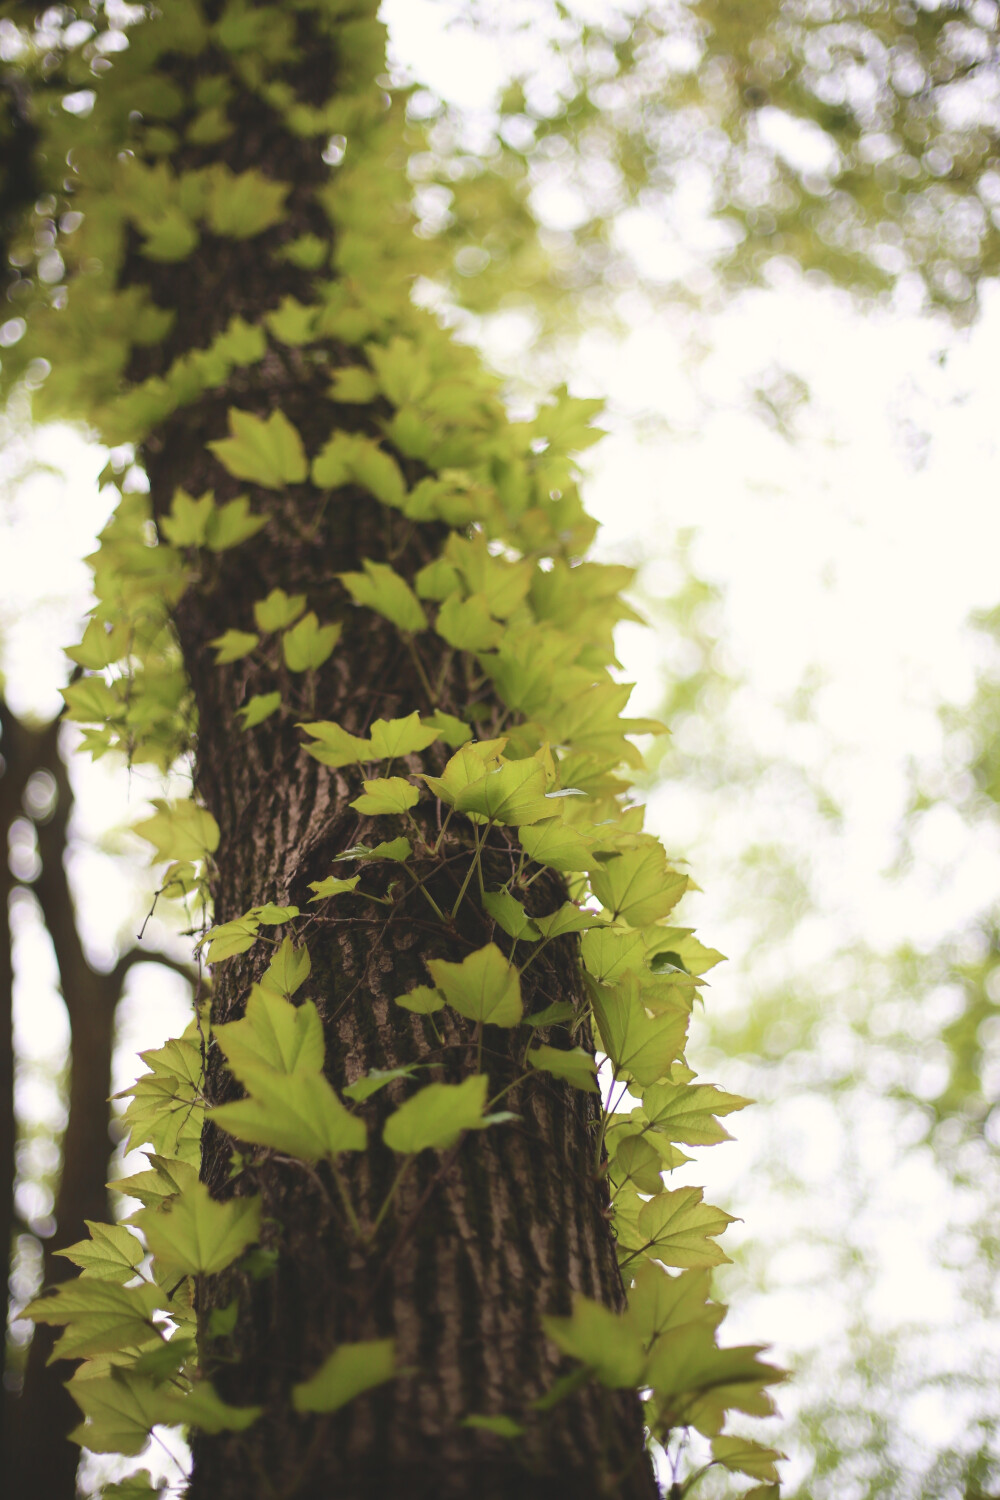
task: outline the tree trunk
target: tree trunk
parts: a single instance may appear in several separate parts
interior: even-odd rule
[[[70,1026],[69,1095],[54,1213],[55,1231],[43,1243],[43,1283],[51,1286],[75,1277],[77,1267],[57,1253],[87,1237],[87,1221],[104,1221],[110,1216],[106,1183],[111,1146],[109,1105],[115,1015],[127,974],[136,963],[154,961],[192,975],[166,956],[127,949],[110,972],[98,972],[89,964],[80,935],[65,865],[73,798],[69,776],[59,750],[59,719],[36,731],[21,724],[0,700],[6,767],[0,787],[0,819],[6,832],[15,817],[26,815],[22,795],[34,772],[47,771],[55,782],[55,803],[44,815],[33,813],[42,869],[32,887],[53,946]],[[4,1392],[3,1472],[15,1497],[45,1496],[47,1500],[74,1500],[80,1447],[67,1436],[79,1423],[79,1411],[65,1387],[67,1365],[48,1363],[57,1336],[50,1324],[35,1325],[22,1384]],[[14,1162],[13,1090],[0,1080],[0,1095],[6,1106],[3,1160],[8,1178],[3,1185],[2,1210],[11,1215]],[[9,931],[0,953],[0,994],[12,995]],[[13,1079],[13,1052],[5,1025],[3,1069]],[[12,881],[5,860],[4,915]]]
[[[539,1074],[504,1096],[517,1121],[469,1135],[449,1153],[424,1153],[404,1178],[370,1254],[349,1237],[330,1177],[274,1155],[236,1177],[236,1192],[251,1188],[264,1195],[265,1242],[278,1252],[276,1270],[259,1280],[231,1271],[202,1286],[202,1314],[240,1294],[239,1322],[208,1368],[226,1400],[266,1404],[266,1415],[244,1434],[196,1435],[190,1499],[368,1500],[396,1493],[417,1497],[653,1497],[636,1393],[583,1388],[559,1403],[516,1444],[462,1422],[473,1413],[524,1417],[564,1368],[539,1323],[545,1313],[568,1313],[573,1290],[622,1307],[605,1180],[594,1169],[597,1111],[593,1096]],[[375,830],[346,805],[358,793],[357,772],[326,771],[304,753],[293,718],[323,717],[361,734],[374,718],[432,711],[407,644],[385,619],[347,606],[336,573],[387,559],[407,579],[439,553],[445,528],[411,523],[358,490],[340,489],[332,503],[309,482],[281,492],[235,483],[206,451],[205,443],[224,436],[229,406],[263,415],[280,408],[300,432],[311,457],[338,427],[377,429],[388,408],[338,406],[327,396],[331,368],[350,361],[341,345],[306,351],[273,343],[266,356],[155,429],[142,450],[157,517],[168,509],[176,487],[222,500],[249,489],[253,509],[272,517],[261,535],[214,560],[176,609],[176,624],[200,722],[194,786],[222,829],[211,888],[219,923],[268,900],[309,909],[309,882],[329,876],[339,853]],[[398,888],[391,906],[335,897],[308,930],[313,972],[306,988],[324,1019],[328,1076],[338,1089],[371,1069],[418,1063],[434,1068],[424,1078],[460,1080],[481,1045],[492,1097],[522,1075],[526,1033],[490,1027],[482,1038],[456,1014],[440,1013],[444,1050],[429,1020],[394,1007],[393,997],[428,979],[425,957],[456,959],[498,936],[477,903],[465,902],[454,927],[441,926],[417,889]],[[238,88],[226,109],[235,130],[219,146],[182,146],[171,160],[176,172],[218,161],[292,184],[284,221],[250,241],[205,237],[187,261],[159,265],[132,251],[123,280],[143,283],[176,320],[165,343],[133,351],[132,378],[161,374],[180,352],[207,345],[237,313],[255,325],[286,296],[315,300],[312,276],[274,253],[302,234],[330,235],[313,193],[329,176],[318,141],[293,135],[258,95]],[[344,632],[333,656],[316,675],[312,705],[244,732],[236,711],[253,694],[293,687],[284,668],[248,658],[220,668],[208,643],[229,628],[253,630],[253,604],[275,588],[305,594],[321,620],[343,619]],[[290,1385],[311,1375],[340,1341],[392,1335],[401,1376],[332,1417],[297,1416],[287,1403]],[[364,1106],[372,1145],[343,1171],[362,1220],[373,1221],[397,1166],[376,1125],[403,1096],[393,1083]],[[294,12],[301,53],[285,72],[298,97],[319,106],[336,88],[340,31],[327,35],[310,9]],[[574,938],[554,941],[523,978],[526,1012],[560,999],[583,1003]],[[422,636],[422,675],[441,684],[439,703],[446,712],[468,713],[472,664],[436,637]],[[263,964],[252,952],[216,969],[213,1022],[234,1020]],[[472,857],[468,837],[453,835],[440,873],[412,865],[447,911]],[[210,1125],[203,1141],[203,1178],[220,1197],[230,1193],[232,1141]],[[496,829],[485,862],[495,885],[512,874],[512,842]],[[213,63],[210,47],[199,59],[160,59],[182,90]],[[209,1050],[209,1102],[236,1096],[215,1048]],[[502,707],[477,683],[478,733],[486,738]],[[553,875],[531,887],[542,909],[551,911],[565,893]],[[408,771],[439,772],[446,756],[440,746],[408,759]],[[422,476],[419,464],[399,458],[410,485]]]
[[[49,751],[42,761],[56,780],[56,800],[51,815],[35,824],[42,867],[34,888],[53,946],[70,1024],[69,1095],[54,1213],[56,1229],[43,1244],[43,1284],[54,1285],[74,1277],[77,1268],[57,1253],[87,1237],[86,1221],[102,1221],[108,1217],[107,1173],[111,1147],[108,1130],[114,1019],[122,978],[92,970],[83,949],[64,863],[73,798],[68,775],[58,749],[59,721],[46,727],[43,743]],[[73,1500],[80,1449],[67,1436],[79,1423],[79,1413],[65,1386],[67,1365],[48,1363],[57,1335],[51,1326],[35,1325],[22,1389],[12,1413],[14,1494],[47,1496],[47,1500]]]

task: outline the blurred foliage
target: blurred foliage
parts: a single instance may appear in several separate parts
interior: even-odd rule
[[[470,116],[418,90],[410,109],[428,132],[428,150],[416,149],[411,165],[427,235],[444,234],[452,244],[458,298],[478,312],[524,302],[558,320],[565,292],[588,313],[605,316],[627,289],[698,300],[777,278],[790,266],[856,291],[887,292],[904,279],[918,284],[925,298],[962,320],[973,312],[979,280],[996,273],[1000,257],[1000,61],[995,0],[665,0],[645,5],[616,0],[606,6],[526,0],[499,8],[485,0],[449,0],[453,26],[493,34],[512,71],[503,96]]]
[[[625,316],[636,296],[711,305],[740,288],[780,280],[791,268],[861,293],[889,293],[900,284],[962,321],[974,314],[978,285],[1000,266],[1000,32],[996,0],[660,0],[610,0],[599,8],[586,0],[435,0],[437,18],[505,60],[506,86],[475,110],[451,105],[398,70],[393,81],[408,97],[411,169],[428,280],[476,315],[516,306],[530,314],[540,334],[573,331],[583,322]],[[75,229],[71,176],[64,179],[77,119],[89,112],[89,88],[122,37],[123,18],[142,10],[117,1],[44,7],[0,0],[0,232],[21,272],[5,290],[9,302],[54,295],[59,238]],[[34,200],[36,222],[18,234],[15,224]]]

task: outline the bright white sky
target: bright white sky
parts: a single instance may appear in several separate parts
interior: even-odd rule
[[[643,565],[642,587],[652,597],[672,586],[675,531],[696,527],[695,565],[724,590],[729,653],[746,679],[736,727],[757,750],[781,755],[825,777],[846,810],[840,834],[820,829],[810,853],[826,918],[762,961],[769,981],[809,970],[852,936],[886,947],[908,938],[927,945],[962,924],[996,892],[1000,854],[945,813],[924,831],[917,870],[903,886],[885,879],[906,799],[908,758],[935,754],[937,704],[969,694],[973,662],[966,616],[1000,598],[995,353],[1000,333],[1000,296],[989,294],[977,326],[962,336],[915,315],[861,315],[838,296],[793,284],[744,298],[709,326],[705,358],[693,364],[685,318],[667,312],[645,320],[621,343],[596,335],[586,341],[570,385],[580,394],[608,394],[616,430],[594,454],[587,501],[603,525],[601,551]],[[708,1153],[691,1180],[711,1182],[746,1223],[729,1234],[747,1247],[747,1283],[757,1276],[754,1243],[766,1244],[783,1291],[751,1296],[732,1314],[732,1336],[777,1341],[786,1360],[807,1352],[825,1335],[843,1339],[857,1290],[828,1247],[852,1239],[891,1269],[878,1283],[869,1315],[890,1328],[953,1308],[955,1292],[931,1253],[945,1187],[925,1157],[906,1158],[884,1140],[894,1121],[871,1099],[863,1127],[850,1126],[827,1100],[809,1091],[735,1118],[740,1143]],[[108,511],[94,483],[105,456],[62,428],[8,446],[0,461],[0,628],[9,699],[17,712],[53,713],[65,676],[59,648],[75,640],[88,597],[84,557]],[[704,937],[733,957],[710,993],[722,1011],[746,1005],[762,976],[725,871],[753,839],[794,839],[796,819],[750,784],[710,803],[686,786],[668,783],[652,796],[651,817],[673,850],[687,853],[706,892],[690,910]],[[103,766],[78,768],[80,844],[73,867],[87,938],[95,957],[109,959],[122,929],[136,920],[135,872],[82,845],[139,816],[142,786]],[[56,1103],[43,1075],[65,1047],[66,1025],[47,948],[27,907],[18,912],[17,1038],[27,1070],[18,1099],[25,1120],[52,1118]],[[475,108],[492,88],[503,61],[473,38],[445,39],[434,24],[435,0],[396,0],[387,8],[399,50],[429,82]],[[156,1044],[185,1022],[177,982],[146,968],[137,975],[123,1016],[117,1086],[136,1074],[136,1050]],[[795,373],[812,391],[790,442],[749,412],[747,394],[778,367]],[[797,1142],[798,1205],[784,1234],[773,1223],[777,1199],[752,1186],[760,1163],[788,1138]],[[623,659],[638,681],[635,708],[655,712],[662,692],[662,647],[631,627],[622,636]],[[790,731],[782,706],[811,671],[825,683],[814,700],[815,722]],[[944,1440],[956,1408],[923,1403],[910,1411],[906,1432]],[[627,417],[651,411],[668,421],[671,435],[638,442]],[[630,229],[634,249],[656,255],[656,225]],[[717,1082],[738,1090],[749,1085],[736,1065]],[[31,457],[52,464],[55,472],[24,472]]]

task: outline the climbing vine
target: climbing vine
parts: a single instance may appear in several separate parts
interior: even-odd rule
[[[165,795],[136,827],[162,869],[158,901],[180,904],[211,976],[185,1034],[142,1056],[148,1070],[125,1094],[128,1147],[146,1151],[147,1167],[113,1185],[139,1208],[66,1252],[81,1275],[31,1304],[30,1317],[64,1327],[55,1356],[81,1361],[68,1385],[83,1415],[74,1437],[92,1451],[138,1455],[156,1423],[184,1424],[194,1434],[195,1478],[206,1439],[224,1433],[245,1444],[283,1411],[305,1422],[306,1447],[277,1479],[260,1466],[260,1494],[292,1497],[309,1486],[330,1417],[371,1390],[432,1379],[385,1329],[336,1339],[293,1372],[279,1365],[246,1401],[237,1367],[265,1287],[278,1284],[299,1232],[282,1214],[287,1182],[306,1183],[319,1235],[330,1235],[347,1274],[372,1289],[409,1244],[433,1234],[435,1196],[489,1138],[495,1162],[544,1107],[583,1140],[580,1192],[621,1275],[600,1298],[566,1287],[533,1328],[556,1376],[515,1405],[465,1410],[459,1424],[537,1465],[546,1427],[580,1392],[635,1393],[650,1440],[670,1453],[677,1494],[702,1473],[677,1467],[691,1428],[711,1440],[705,1461],[774,1486],[776,1452],[724,1430],[729,1412],[766,1416],[776,1372],[754,1347],[720,1347],[709,1278],[729,1216],[669,1177],[692,1147],[726,1140],[722,1119],[748,1101],[696,1080],[684,1057],[690,1016],[717,954],[672,918],[691,882],[644,826],[628,777],[642,762],[634,740],[662,726],[623,716],[631,688],[617,680],[613,638],[630,570],[584,560],[595,529],[579,501],[577,454],[598,439],[599,404],[560,392],[527,421],[510,420],[497,379],[411,296],[432,251],[407,229],[403,106],[382,87],[384,36],[370,0],[298,0],[278,6],[174,0],[116,30],[92,31],[65,65],[96,95],[91,114],[48,121],[50,150],[70,150],[66,202],[50,209],[66,271],[56,286],[31,275],[30,246],[22,257],[26,332],[13,341],[4,376],[51,368],[36,397],[41,411],[84,417],[109,445],[134,444],[150,476],[150,492],[127,487],[112,463],[104,478],[122,492],[92,561],[96,599],[64,698],[85,749],[194,776],[194,796]],[[238,138],[260,119],[280,147],[248,166]],[[274,827],[260,809],[280,793],[285,823]],[[228,282],[251,288],[230,313]],[[376,1037],[383,1065],[361,1065]]]

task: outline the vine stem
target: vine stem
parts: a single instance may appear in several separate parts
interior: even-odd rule
[[[428,678],[411,633],[407,633],[406,637],[408,649],[425,692],[432,707],[436,707],[438,703],[438,696]]]
[[[530,1069],[523,1073],[513,1080],[498,1092],[495,1096],[488,1100],[485,1109],[490,1110],[503,1098],[506,1093],[531,1076],[536,1070]]]
[[[367,1239],[369,1244],[373,1241],[402,1181],[412,1162],[413,1157],[407,1156],[396,1174],[384,1201],[380,1207]]]
[[[475,843],[475,850],[474,857],[460,888],[450,915],[453,922],[470,883],[473,872],[478,866],[482,847],[479,840],[478,833],[474,833]]]
[[[413,881],[415,888],[420,890],[430,905],[438,919],[443,923],[448,924],[448,920],[428,890],[423,880],[417,877],[403,860],[401,867]]]
[[[627,1091],[629,1085],[624,1084],[617,1100],[612,1103],[611,1095],[618,1080],[617,1074],[613,1074],[611,1087],[608,1098],[608,1104],[603,1111],[601,1124],[595,1156],[595,1172],[599,1171],[608,1122],[610,1116]]]
[[[364,1239],[356,1212],[350,1198],[345,1181],[332,1155],[329,1159],[331,1171],[339,1195],[351,1228],[359,1240]]]

